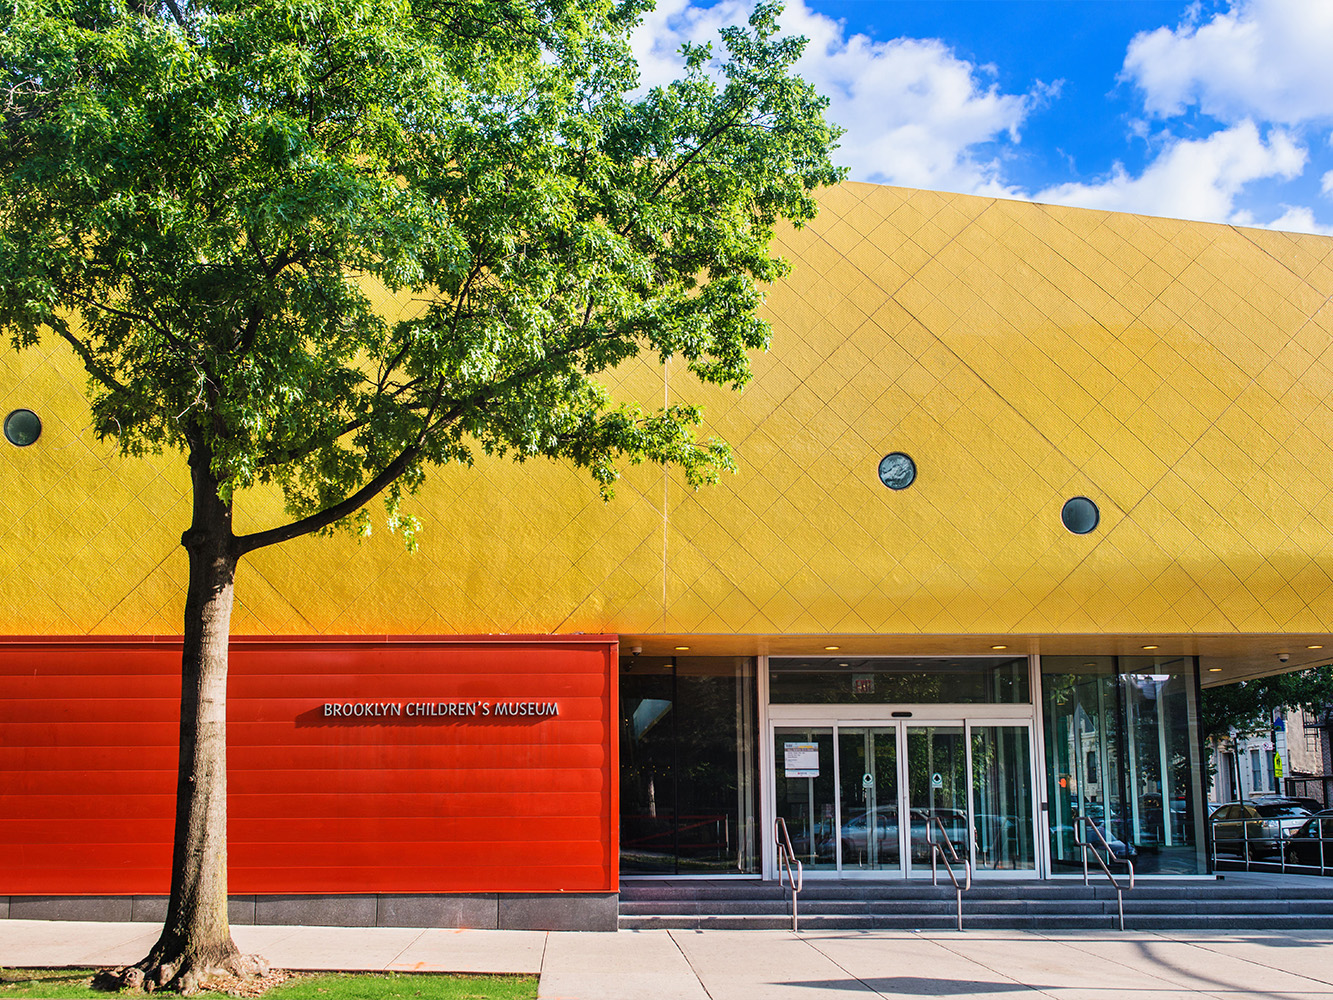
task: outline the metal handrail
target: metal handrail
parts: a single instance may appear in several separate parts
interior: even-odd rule
[[[957,927],[960,933],[963,929],[961,903],[962,893],[972,887],[972,866],[969,858],[960,858],[939,817],[934,815],[927,824],[927,837],[931,850],[932,884],[938,886],[937,873],[937,861],[943,860],[946,871],[955,889],[957,916]],[[965,872],[965,883],[960,885],[952,867],[952,863],[963,863]],[[934,840],[932,827],[937,827],[948,850],[947,855],[943,846]]]
[[[1307,872],[1292,869],[1308,869],[1311,874],[1317,869],[1319,875],[1333,874],[1333,865],[1326,861],[1333,853],[1327,845],[1333,844],[1333,837],[1301,837],[1293,840],[1294,830],[1284,830],[1277,820],[1246,818],[1242,820],[1209,820],[1213,870],[1220,870],[1221,866],[1241,865],[1244,870],[1269,871],[1276,865],[1281,872],[1302,875]],[[1244,857],[1235,859],[1223,855],[1218,845],[1217,827],[1222,824],[1230,826],[1240,825]],[[1297,843],[1306,844],[1321,843],[1317,864],[1305,864],[1294,859],[1294,848]],[[1250,836],[1250,827],[1256,824],[1277,824],[1278,832],[1275,836]],[[1277,855],[1274,861],[1257,855],[1251,845],[1269,848]],[[1228,837],[1227,842],[1235,842],[1236,838]]]
[[[1135,875],[1132,860],[1127,857],[1123,859],[1128,871],[1128,886],[1123,886],[1115,877],[1095,847],[1076,836],[1075,843],[1082,848],[1084,873],[1083,878],[1085,886],[1089,884],[1088,852],[1090,847],[1099,865],[1116,891],[1120,930],[1125,931],[1123,904],[1123,892],[1134,889]],[[1114,860],[1114,855],[1105,838],[1093,820],[1085,816],[1079,816],[1076,828],[1086,825],[1105,850],[1108,858]]]
[[[803,887],[803,866],[800,860],[796,858],[788,833],[784,818],[778,816],[775,822],[775,839],[777,846],[777,861],[780,887],[788,884],[791,889],[792,932],[798,932],[798,907],[797,898]]]

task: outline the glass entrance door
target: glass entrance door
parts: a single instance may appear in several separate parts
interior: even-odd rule
[[[842,872],[898,872],[901,867],[900,805],[898,762],[898,727],[840,727],[838,731],[839,768],[839,788],[842,818],[839,840]]]
[[[941,827],[960,856],[966,856],[970,844],[967,797],[969,788],[965,732],[963,725],[910,725],[906,726],[908,811],[910,816],[910,838],[909,873],[930,873],[931,843],[938,841]]]
[[[795,851],[808,871],[848,877],[919,877],[930,872],[931,846],[942,829],[961,856],[970,856],[976,872],[1036,873],[1035,824],[1030,726],[1026,724],[947,722],[837,722],[820,725],[782,725],[774,728],[775,815],[785,820]]]
[[[776,817],[784,820],[793,850],[806,869],[837,871],[837,806],[834,776],[833,728],[816,726],[777,727],[774,731],[776,775]]]

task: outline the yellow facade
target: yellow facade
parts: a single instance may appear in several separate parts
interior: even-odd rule
[[[821,649],[824,641],[876,652],[1014,649],[1138,651],[1142,642],[1215,658],[1233,677],[1267,668],[1279,646],[1295,664],[1312,661],[1333,630],[1333,308],[1333,239],[858,184],[825,191],[817,221],[779,240],[793,273],[769,292],[772,350],[754,358],[755,379],[741,394],[699,385],[682,370],[638,367],[623,375],[626,393],[704,403],[712,430],[732,442],[741,471],[696,494],[657,467],[631,468],[608,505],[585,476],[562,464],[494,462],[435,470],[414,503],[426,527],[415,555],[391,535],[305,539],[248,557],[238,578],[235,634],[613,632],[642,643],[740,652]],[[124,460],[90,435],[80,369],[55,341],[38,351],[0,353],[0,413],[27,406],[43,418],[44,436],[31,448],[3,447],[0,481],[0,632],[12,634],[179,634],[186,568],[178,537],[189,519],[182,459]],[[878,482],[877,463],[889,451],[906,451],[919,467],[915,485],[895,493]],[[1076,494],[1096,501],[1102,522],[1087,536],[1064,530],[1059,511]],[[244,498],[238,529],[276,524],[284,515],[275,495]]]

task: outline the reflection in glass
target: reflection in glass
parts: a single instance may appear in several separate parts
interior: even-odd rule
[[[628,874],[675,874],[675,717],[672,713],[675,702],[674,666],[671,659],[639,656],[622,663],[620,683],[621,724],[621,839],[621,871]]]
[[[831,728],[793,727],[777,727],[774,732],[776,815],[784,819],[796,855],[806,868],[815,870],[836,868],[837,826],[834,779],[833,737]]]
[[[1042,686],[1053,870],[1081,870],[1083,856],[1074,843],[1078,816],[1092,818],[1118,858],[1133,857],[1138,873],[1193,874],[1205,871],[1202,829],[1202,790],[1196,713],[1197,672],[1193,658],[1042,656]]]
[[[971,703],[976,704],[1021,704],[1030,701],[1027,657],[983,657],[952,659],[899,658],[895,657],[860,658],[770,657],[770,700],[774,703],[901,704]]]
[[[964,730],[962,726],[922,726],[908,725],[907,732],[908,801],[910,821],[910,861],[912,869],[929,872],[931,856],[930,843],[939,841],[939,829],[932,821],[938,819],[960,857],[968,851],[967,763]]]
[[[622,657],[620,685],[621,725],[621,869],[624,874],[745,873],[757,871],[755,678],[752,659],[728,657],[644,657]]]
[[[1036,868],[1028,727],[998,725],[980,726],[974,724],[972,728],[973,818],[977,867],[983,870],[1032,870]]]
[[[900,869],[900,853],[898,809],[897,728],[838,727],[838,740],[842,821],[840,836],[842,870],[867,870]]]

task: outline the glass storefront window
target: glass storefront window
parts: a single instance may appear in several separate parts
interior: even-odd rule
[[[888,657],[862,658],[776,657],[769,659],[770,701],[776,704],[1023,704],[1030,701],[1027,657],[986,657],[943,659]]]
[[[1031,871],[1036,867],[1032,795],[1029,729],[1024,726],[1000,725],[973,725],[971,729],[971,756],[973,788],[973,828],[978,870],[1009,871]]]
[[[623,874],[751,873],[757,870],[756,721],[756,683],[753,659],[745,657],[640,657],[622,657],[620,681],[621,730],[621,870]]]
[[[1131,857],[1141,874],[1193,874],[1205,872],[1201,771],[1198,740],[1196,661],[1192,658],[1043,656],[1041,670],[1048,785],[1052,871],[1082,870],[1082,851],[1076,846],[1081,816],[1093,820],[1117,857]]]

